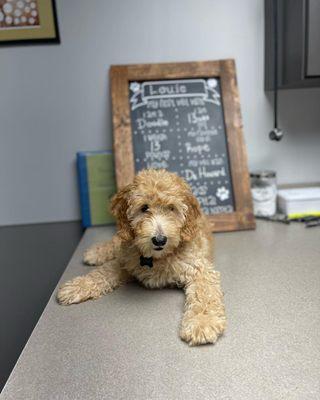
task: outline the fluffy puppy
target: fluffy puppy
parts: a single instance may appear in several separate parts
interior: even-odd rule
[[[112,241],[94,246],[85,252],[84,262],[90,265],[99,265],[96,269],[84,276],[77,277],[65,283],[58,291],[57,298],[60,304],[66,305],[83,302],[89,299],[96,299],[134,278],[149,288],[160,288],[174,285],[184,288],[186,297],[184,313],[180,329],[180,337],[191,345],[214,343],[224,331],[226,323],[222,291],[220,285],[220,274],[213,268],[213,238],[206,219],[201,210],[198,202],[185,181],[175,174],[164,170],[144,170],[137,175],[132,183],[118,192],[112,200],[111,209],[117,220],[118,230]]]

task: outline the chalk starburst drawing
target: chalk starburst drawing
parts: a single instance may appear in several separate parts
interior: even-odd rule
[[[229,191],[226,187],[222,186],[218,188],[216,192],[216,196],[222,201],[227,200],[229,197]]]
[[[218,83],[217,79],[213,78],[209,78],[211,79],[207,79],[206,84],[206,88],[208,91],[210,95],[210,100],[207,100],[219,106],[221,105],[220,97],[221,97],[218,90]]]

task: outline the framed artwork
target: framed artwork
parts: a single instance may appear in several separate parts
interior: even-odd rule
[[[55,0],[0,0],[0,45],[34,44],[41,43],[60,43],[55,4]]]
[[[131,182],[136,172],[145,168],[163,168],[177,173],[188,182],[209,220],[213,231],[229,231],[255,228],[255,221],[253,213],[246,152],[242,131],[242,122],[234,59],[227,60],[179,63],[127,65],[112,66],[110,71],[113,120],[113,128],[116,180],[118,189]]]

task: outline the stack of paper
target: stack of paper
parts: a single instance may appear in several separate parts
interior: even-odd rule
[[[309,215],[320,215],[320,187],[308,187],[306,188],[300,188],[284,189],[278,190],[278,205],[279,211],[291,217],[295,217]]]

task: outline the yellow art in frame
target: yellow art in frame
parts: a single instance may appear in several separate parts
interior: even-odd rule
[[[55,0],[0,0],[0,45],[31,43],[60,43],[55,4]]]

